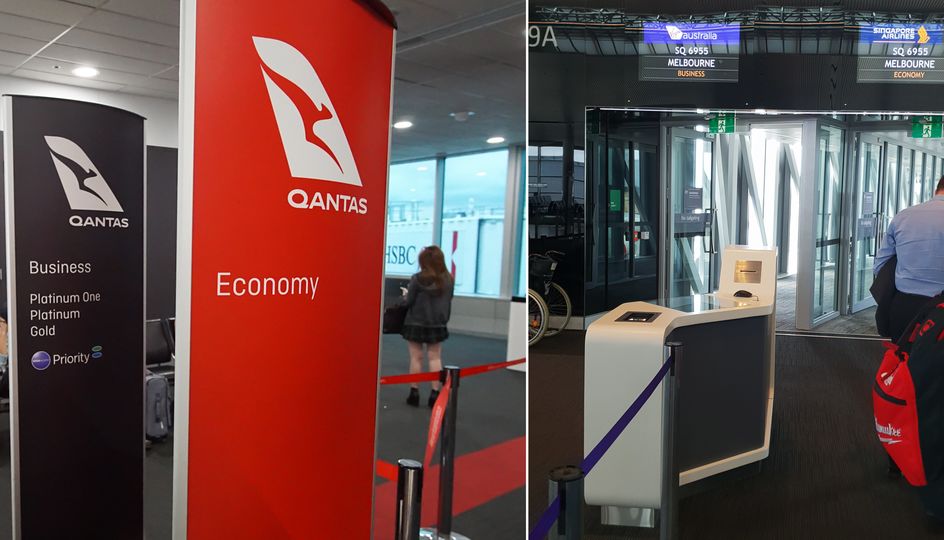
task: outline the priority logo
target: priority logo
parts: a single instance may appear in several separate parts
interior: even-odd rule
[[[93,211],[122,213],[123,209],[99,170],[81,147],[67,138],[55,136],[44,136],[51,158],[70,207],[74,211]],[[72,215],[69,219],[69,223],[74,226],[111,227],[128,228],[128,218]]]
[[[345,132],[325,85],[310,61],[294,46],[276,39],[253,36],[253,42],[261,63],[260,68],[279,132],[289,171],[292,177],[339,183],[359,187],[363,185]],[[288,194],[288,202],[293,208],[315,209],[363,214],[367,212],[367,199],[345,194],[313,192],[303,189],[292,189]]]

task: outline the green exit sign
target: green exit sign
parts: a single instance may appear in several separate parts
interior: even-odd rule
[[[942,117],[938,116],[916,116],[912,118],[912,127],[911,138],[941,138],[944,131],[942,128]]]
[[[720,113],[709,120],[709,133],[733,133],[735,130],[735,118],[733,114],[724,113]]]

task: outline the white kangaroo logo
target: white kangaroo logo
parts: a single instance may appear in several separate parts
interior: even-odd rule
[[[54,136],[45,136],[52,160],[55,166],[68,201],[72,210],[85,210],[119,212],[124,211],[100,172],[87,155],[77,144],[66,138]]]

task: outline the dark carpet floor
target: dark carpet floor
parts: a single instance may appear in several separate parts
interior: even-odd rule
[[[463,381],[460,390],[460,407],[457,431],[457,456],[483,449],[524,435],[525,374],[518,372],[499,370]],[[406,391],[403,386],[381,388],[378,435],[378,459],[395,463],[399,457],[422,458],[425,438],[429,420],[429,408],[409,408],[404,402]],[[147,453],[145,464],[145,540],[170,540],[172,520],[173,443],[169,438],[164,442],[155,444]],[[524,536],[525,491],[523,487],[455,516],[453,529],[474,539],[519,540]],[[505,341],[453,334],[444,346],[444,361],[462,366],[505,360]],[[0,540],[9,539],[11,527],[11,503],[8,414],[2,413],[0,419]],[[408,356],[405,342],[398,336],[384,336],[382,371],[384,375],[408,372]],[[423,390],[424,403],[428,390],[428,384]]]
[[[777,343],[776,393],[770,457],[764,461],[760,473],[684,499],[680,511],[680,530],[682,539],[927,539],[923,510],[909,486],[901,480],[891,480],[885,475],[886,457],[875,439],[871,410],[870,382],[882,354],[879,341],[779,336]],[[555,465],[579,462],[582,452],[583,369],[582,332],[570,332],[534,346],[530,356],[529,459],[529,523],[534,523],[547,502],[546,472]],[[598,508],[585,508],[585,539],[658,538],[658,531],[600,526]]]

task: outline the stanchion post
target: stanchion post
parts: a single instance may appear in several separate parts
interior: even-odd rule
[[[460,380],[460,368],[455,366],[445,366],[443,370],[445,380],[450,381],[450,390],[441,433],[439,504],[439,512],[437,526],[437,532],[440,538],[452,539],[452,506],[453,500],[457,410],[458,404],[458,392]]]
[[[559,502],[560,510],[556,527],[552,528],[548,536],[548,540],[578,540],[582,537],[583,521],[582,513],[583,501],[583,492],[584,472],[577,466],[562,466],[551,470],[549,474],[549,497],[552,504],[556,496]]]
[[[679,470],[676,448],[678,419],[678,377],[682,361],[683,347],[680,342],[669,342],[665,344],[670,350],[672,362],[667,375],[663,380],[663,450],[661,503],[660,514],[660,540],[678,540],[678,504]]]
[[[423,472],[423,465],[416,461],[408,459],[400,459],[398,463],[395,540],[419,540],[421,503]]]

